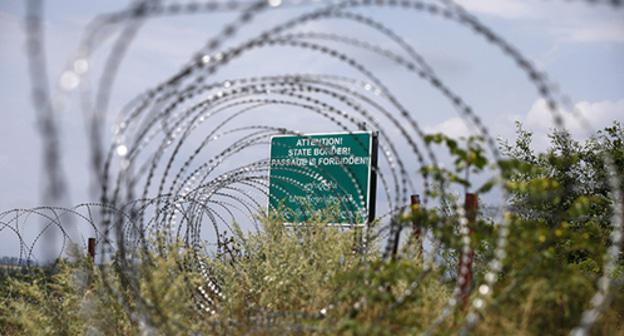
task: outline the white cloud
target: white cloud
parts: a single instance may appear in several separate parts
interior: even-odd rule
[[[579,27],[568,29],[565,40],[572,42],[579,42],[583,43],[590,42],[624,42],[624,23],[612,21],[614,22],[608,22],[596,23],[592,25],[583,27]]]
[[[624,99],[614,101],[608,100],[595,102],[585,101],[579,101],[574,106],[576,113],[565,110],[561,112],[564,122],[565,128],[571,133],[573,137],[579,140],[585,139],[596,131],[610,125],[616,120],[624,122]],[[534,133],[533,147],[538,151],[545,151],[549,146],[549,140],[548,135],[555,126],[552,114],[544,100],[540,98],[534,102],[528,112],[524,115],[510,115],[500,116],[489,121],[490,136],[514,141],[515,135],[514,121],[520,121],[524,127]],[[435,125],[424,127],[425,133],[442,133],[453,138],[464,137],[474,134],[467,123],[460,117],[452,117]],[[591,129],[586,129],[580,121],[577,114],[587,121]]]
[[[472,134],[466,123],[462,118],[458,117],[453,117],[438,124],[431,126],[424,127],[425,133],[442,133],[450,137],[455,138],[462,137],[466,137]]]
[[[578,5],[554,2],[519,0],[455,0],[455,2],[474,14],[479,14],[507,19],[531,20],[531,25],[543,25],[546,31],[562,41],[576,43],[603,42],[612,42],[619,43],[624,42],[624,22],[618,12],[608,12],[606,8],[600,7],[593,9],[582,4]]]
[[[508,19],[515,19],[530,16],[532,16],[532,10],[527,4],[521,1],[507,0],[455,0],[455,2],[463,7],[470,12],[500,17]]]
[[[579,140],[585,139],[596,131],[610,125],[614,120],[624,121],[624,99],[613,101],[608,100],[596,102],[581,101],[574,104],[575,113],[565,110],[560,112],[563,118],[565,129],[569,131],[573,137]],[[538,151],[542,151],[548,148],[549,144],[548,134],[555,126],[552,113],[548,108],[546,102],[542,99],[538,99],[532,106],[525,117],[516,119],[522,122],[524,127],[534,132],[534,146]],[[585,128],[577,115],[586,121],[590,129]]]
[[[580,119],[584,119],[594,131],[609,125],[615,120],[624,120],[624,99],[613,101],[608,100],[596,102],[581,101],[575,104],[574,109],[576,113],[569,111],[561,111],[565,127],[574,135],[580,136],[589,131],[583,125]],[[544,100],[539,98],[532,106],[528,112],[525,121],[526,126],[545,131],[555,127],[553,117]]]

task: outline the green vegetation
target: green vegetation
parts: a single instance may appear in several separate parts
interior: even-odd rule
[[[151,330],[158,334],[212,334],[235,335],[313,334],[376,335],[417,334],[429,328],[451,298],[456,279],[457,254],[460,244],[456,219],[451,204],[430,209],[414,208],[401,217],[405,226],[416,220],[430,232],[441,245],[433,268],[425,270],[413,238],[405,240],[396,259],[384,261],[375,241],[368,241],[368,249],[359,249],[362,231],[326,227],[322,214],[311,225],[285,228],[279,218],[261,218],[262,226],[258,232],[244,233],[235,225],[225,253],[199,258],[207,264],[225,297],[216,299],[216,315],[197,310],[197,287],[204,283],[200,275],[181,266],[197,257],[191,252],[174,245],[164,255],[148,252],[138,255],[140,261],[122,269],[119,259],[110,265],[96,267],[75,254],[72,262],[59,262],[53,271],[37,270],[3,279],[0,310],[0,332],[4,335],[134,335]],[[531,134],[518,125],[518,138],[513,144],[501,143],[506,160],[494,163],[488,162],[480,138],[469,138],[465,143],[439,135],[428,136],[428,142],[446,146],[456,161],[450,170],[423,168],[423,172],[453,190],[458,188],[486,193],[499,181],[489,180],[478,186],[472,186],[469,177],[479,175],[492,168],[501,169],[511,210],[504,214],[511,224],[502,267],[488,303],[473,333],[483,335],[565,335],[580,322],[582,313],[590,304],[609,244],[610,220],[614,205],[605,178],[607,174],[600,155],[610,153],[619,172],[624,171],[624,129],[616,123],[583,143],[576,142],[567,133],[555,132],[551,135],[551,147],[546,153],[536,154],[532,149]],[[475,251],[475,284],[482,282],[499,233],[498,218],[481,213],[472,225],[474,232],[471,243]],[[592,331],[595,335],[624,335],[624,291],[622,287],[624,260],[620,254],[616,271],[611,275],[613,297]],[[434,334],[456,334],[465,321],[466,308],[459,307],[443,320]],[[438,188],[430,196],[453,198]]]

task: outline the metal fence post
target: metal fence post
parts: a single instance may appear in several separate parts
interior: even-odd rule
[[[413,216],[412,222],[412,226],[413,236],[415,240],[418,254],[419,255],[418,259],[422,261],[423,255],[422,231],[420,221],[417,216]],[[420,195],[416,194],[415,195],[411,195],[410,200],[412,213],[420,210],[421,203],[420,199]]]
[[[94,263],[95,262],[96,246],[96,239],[94,238],[89,238],[88,241],[88,256],[92,263],[93,262]]]
[[[460,287],[460,298],[464,306],[467,304],[468,298],[471,290],[473,275],[473,266],[474,252],[471,248],[470,251],[467,255],[462,251],[460,254],[459,268],[458,272]],[[474,223],[475,223],[478,210],[478,195],[475,193],[465,193],[465,211],[468,224],[469,236],[472,238],[474,230]]]

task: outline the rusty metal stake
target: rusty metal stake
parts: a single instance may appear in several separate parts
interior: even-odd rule
[[[417,219],[415,217],[412,222],[413,227],[414,237],[416,241],[418,248],[419,255],[422,256],[422,244],[420,236],[421,234],[421,230]],[[392,248],[392,259],[396,259],[395,258],[398,252],[398,248],[400,244],[400,235],[403,228],[399,226],[395,234],[394,244]],[[419,209],[420,205],[420,199],[419,195],[411,195],[410,202],[412,214]]]
[[[89,238],[88,241],[88,256],[92,263],[96,262],[95,261],[96,247],[96,239],[94,238]]]
[[[464,255],[463,250],[460,254],[460,258],[458,274],[460,278],[460,298],[464,306],[466,306],[471,289],[473,274],[473,266],[474,252],[471,248],[470,251],[467,255]],[[466,218],[468,221],[469,236],[472,238],[474,230],[474,223],[475,223],[478,210],[478,195],[475,193],[466,193],[465,198],[465,206]]]
[[[413,216],[412,226],[413,236],[415,240],[419,257],[418,257],[422,262],[423,254],[422,233],[421,224],[417,216]],[[412,214],[420,210],[421,203],[420,200],[420,195],[416,194],[417,195],[411,195],[410,199],[411,201],[411,206]]]

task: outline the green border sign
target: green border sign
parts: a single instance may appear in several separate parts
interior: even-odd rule
[[[306,135],[276,135],[271,138],[269,184],[269,211],[284,211],[283,216],[287,223],[305,223],[313,216],[322,210],[331,215],[332,224],[347,225],[364,225],[374,217],[374,198],[376,182],[372,167],[376,166],[377,154],[377,136],[370,132],[310,134]]]

